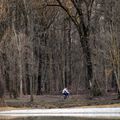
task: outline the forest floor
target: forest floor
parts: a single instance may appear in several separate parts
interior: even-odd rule
[[[62,95],[44,95],[34,96],[34,102],[30,102],[30,96],[24,96],[21,98],[14,99],[6,98],[5,101],[6,105],[0,107],[0,111],[3,110],[8,109],[6,110],[15,109],[19,109],[24,108],[22,109],[29,108],[41,108],[39,109],[44,108],[63,108],[80,107],[120,107],[120,99],[117,99],[117,95],[114,93],[109,93],[109,94],[102,96],[98,97],[90,98],[86,95],[70,95],[69,98],[65,99],[64,99]]]

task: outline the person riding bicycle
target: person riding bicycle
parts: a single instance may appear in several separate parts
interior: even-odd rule
[[[64,99],[66,99],[69,95],[70,94],[67,88],[64,88],[62,92],[63,96],[64,94]]]

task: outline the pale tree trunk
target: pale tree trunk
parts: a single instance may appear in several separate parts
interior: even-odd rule
[[[72,84],[72,67],[71,69],[72,65],[71,64],[72,58],[71,54],[72,50],[71,52],[72,48],[71,37],[71,20],[69,20],[69,25],[68,36],[69,44],[68,48],[69,52],[68,50],[69,54],[68,56],[69,60],[69,75],[68,80],[69,78],[68,83],[70,87]]]
[[[21,40],[17,33],[15,29],[15,26],[13,22],[12,25],[12,26],[15,37],[15,42],[17,46],[18,52],[18,56],[19,60],[18,58],[19,62],[18,60],[19,70],[19,75],[20,89],[20,97],[22,97],[23,93],[23,82],[22,78],[23,80],[22,71],[22,47]]]
[[[29,70],[30,74],[29,72],[30,76],[29,74],[30,78],[30,101],[33,102],[34,101],[33,90],[33,67],[34,61],[33,48],[33,40],[32,42],[33,36],[33,24],[32,24],[30,16],[28,14],[28,10],[26,0],[23,0],[24,5],[27,19],[28,23],[27,24],[27,31],[28,29],[27,33],[28,32],[30,37],[29,37],[31,52],[32,52],[30,57],[31,61],[32,62],[28,64],[30,64]],[[31,8],[30,11],[31,13]]]
[[[116,38],[116,33],[118,32],[114,31],[113,32],[114,25],[113,24],[113,20],[110,25],[110,38],[111,40],[109,44],[110,44],[109,47],[110,57],[111,63],[113,67],[113,71],[115,75],[117,85],[118,93],[118,98],[120,98],[120,55],[119,46],[119,42]],[[116,29],[117,31],[117,28]]]

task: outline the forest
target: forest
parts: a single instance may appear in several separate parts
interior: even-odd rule
[[[0,0],[0,98],[4,98],[7,96],[15,98],[21,97],[29,94],[32,102],[35,95],[60,95],[63,88],[67,87],[72,95],[86,94],[86,93],[93,97],[105,95],[112,91],[117,94],[118,98],[120,98],[120,42],[119,38],[120,32],[120,0]]]

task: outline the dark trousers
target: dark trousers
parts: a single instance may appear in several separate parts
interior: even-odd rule
[[[64,92],[63,95],[64,95],[64,99],[65,99],[70,95],[66,92]]]

